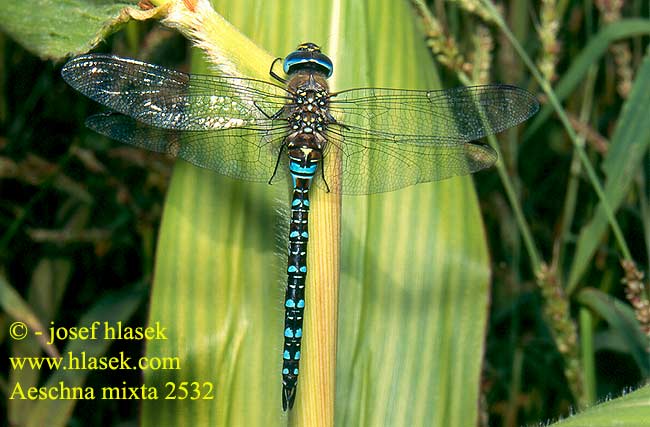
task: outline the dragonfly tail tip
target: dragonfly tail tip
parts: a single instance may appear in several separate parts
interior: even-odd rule
[[[282,393],[282,405],[285,412],[292,409],[294,404],[296,393],[296,387],[289,387],[283,386]]]

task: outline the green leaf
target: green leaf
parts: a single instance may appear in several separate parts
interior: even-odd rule
[[[602,167],[606,177],[604,189],[607,200],[613,211],[619,207],[630,188],[642,165],[645,153],[650,145],[650,122],[647,118],[647,107],[650,103],[650,51],[648,51],[639,68],[629,97],[624,105]],[[581,229],[567,286],[570,291],[575,287],[589,265],[593,255],[608,227],[608,221],[602,203],[599,203],[592,220]]]
[[[23,400],[16,397],[10,410],[22,412],[15,415],[14,420],[26,427],[39,427],[43,426],[54,427],[68,425],[70,415],[76,403],[75,399],[51,399],[28,401],[30,405],[26,408]],[[90,326],[94,321],[107,322],[114,326],[119,320],[126,323],[146,295],[146,288],[141,286],[137,288],[130,288],[125,291],[110,293],[101,298],[79,321],[79,326]],[[43,329],[27,305],[0,275],[0,299],[4,308],[11,307],[8,312],[13,318],[22,320],[27,324],[30,338],[35,330]],[[58,388],[60,384],[70,388],[83,387],[90,370],[59,369],[54,371],[42,387],[49,389]],[[68,351],[79,358],[83,353],[86,358],[98,357],[105,354],[112,340],[100,339],[96,340],[70,340],[63,351],[64,358]],[[33,375],[27,371],[23,373],[17,373],[11,377],[8,387],[10,396],[16,393],[20,394],[18,387],[27,395],[29,387],[35,386]],[[28,354],[21,352],[13,356],[38,356],[39,352]],[[101,326],[99,336],[103,336]],[[33,349],[33,345],[26,347]]]
[[[633,309],[627,304],[596,289],[590,288],[582,289],[578,294],[578,301],[592,310],[606,320],[613,333],[617,335],[621,343],[625,346],[625,351],[633,357],[642,373],[643,377],[650,375],[650,358],[647,351],[647,338],[641,330]]]
[[[640,19],[621,19],[602,28],[597,34],[590,38],[589,42],[578,56],[571,63],[569,68],[561,77],[558,83],[554,88],[554,92],[558,100],[563,101],[570,96],[573,92],[584,80],[590,67],[599,61],[602,56],[607,52],[612,43],[622,39],[650,34],[650,20]],[[553,107],[547,104],[543,106],[524,133],[523,139],[526,140],[544,124],[553,112]]]
[[[0,275],[0,305],[4,311],[8,314],[15,320],[24,322],[27,326],[33,330],[43,330],[45,329],[38,317],[27,303],[13,287],[8,283],[4,277]]]
[[[104,322],[111,325],[115,325],[119,322],[126,323],[142,302],[147,293],[147,289],[143,286],[133,286],[123,291],[108,293],[98,300],[79,321],[78,326],[87,327],[96,321],[101,322],[97,336],[104,337]],[[77,400],[54,399],[38,400],[34,406],[25,427],[39,427],[43,426],[56,427],[68,425],[69,417]],[[69,340],[62,353],[64,359],[68,353],[79,357],[83,354],[87,360],[99,357],[105,354],[113,340],[109,339],[99,339],[95,340]],[[90,370],[68,370],[55,370],[42,387],[55,388],[62,383],[67,387],[83,387]],[[101,391],[93,389],[96,397],[101,399]]]
[[[553,427],[609,427],[613,426],[636,427],[645,427],[650,426],[650,385],[612,400],[607,401],[589,408],[583,412],[566,419],[549,425]]]
[[[49,322],[53,320],[58,311],[62,296],[67,286],[71,270],[71,262],[66,259],[46,259],[40,261],[33,272],[26,302],[6,283],[0,283],[0,301],[5,311],[11,314],[14,319],[25,322],[31,332],[41,331],[42,335],[29,334],[24,340],[11,341],[11,356],[16,357],[32,357],[40,354],[44,350],[50,358],[60,356],[55,346],[47,343],[50,339],[48,330]],[[16,425],[24,425],[29,418],[36,402],[29,400],[16,399],[8,401],[8,410],[10,422]],[[20,383],[24,389],[38,385],[41,371],[29,369],[10,370],[9,383],[13,384]]]
[[[0,29],[16,40],[26,49],[44,59],[58,59],[73,54],[84,53],[97,45],[108,35],[133,16],[145,19],[155,14],[157,10],[139,11],[134,2],[106,0],[91,1],[81,0],[66,0],[62,1],[40,0],[23,1],[19,0],[4,0],[2,7],[3,16],[0,22]]]
[[[422,184],[399,191],[366,197],[345,197],[343,201],[342,274],[339,309],[340,315],[337,366],[336,425],[411,425],[465,426],[477,424],[480,376],[488,301],[488,263],[484,231],[470,177],[436,183]],[[433,89],[440,87],[430,56],[422,42],[407,3],[384,1],[361,8],[357,2],[348,2],[338,23],[341,27],[339,55],[335,58],[336,89],[363,86]]]

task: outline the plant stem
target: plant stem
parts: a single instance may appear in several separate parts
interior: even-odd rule
[[[578,178],[581,170],[581,164],[576,148],[574,148],[570,169],[570,175],[568,180],[560,229],[559,238],[557,245],[557,251],[554,262],[558,267],[560,272],[563,264],[564,246],[568,241],[575,212],[579,182]],[[587,123],[593,102],[593,90],[597,71],[596,67],[590,67],[584,87],[583,101],[580,114],[580,120]],[[578,140],[579,145],[584,146],[585,137],[581,135]]]
[[[583,400],[588,406],[596,402],[596,386],[594,349],[593,336],[593,317],[589,308],[583,306],[580,309],[579,317],[580,329],[580,339],[583,379]]]
[[[541,267],[541,258],[533,237],[532,233],[521,208],[514,185],[508,174],[504,161],[497,161],[496,167],[508,199],[512,208],[524,242],[529,255],[533,272],[537,274]],[[503,155],[494,135],[488,135],[488,141],[490,145],[497,153],[500,159],[503,159]],[[458,73],[458,77],[463,84],[468,85],[474,84],[471,80],[462,73]]]

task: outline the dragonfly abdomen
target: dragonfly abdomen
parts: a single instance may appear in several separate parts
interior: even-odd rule
[[[289,167],[293,185],[293,194],[291,202],[291,220],[289,229],[288,260],[288,279],[285,297],[285,315],[283,361],[282,373],[283,381],[282,401],[284,410],[291,409],[294,404],[300,359],[304,308],[305,308],[305,288],[307,269],[308,220],[309,210],[309,189],[321,158],[320,150],[288,141],[288,149],[290,161]]]

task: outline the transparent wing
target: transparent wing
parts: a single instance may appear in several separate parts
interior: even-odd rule
[[[422,182],[428,182],[471,173],[489,167],[495,163],[498,155],[488,146],[471,141],[496,133],[525,121],[538,110],[538,103],[532,95],[520,88],[504,85],[488,85],[433,91],[420,91],[364,88],[350,90],[332,94],[330,110],[339,124],[331,124],[327,130],[328,146],[326,157],[342,159],[339,167],[335,161],[325,162],[325,177],[328,182],[340,183],[343,194],[366,194],[389,191]]]
[[[449,140],[468,141],[479,139],[487,135],[497,133],[523,122],[537,112],[539,105],[535,98],[528,92],[518,87],[506,85],[484,85],[486,86],[461,87],[443,90],[427,91],[369,88],[353,89],[332,94],[330,108],[333,113],[342,114],[346,125],[368,126],[362,131],[380,135],[396,136],[403,135],[409,136],[438,137]],[[417,143],[418,138],[411,138],[412,143]]]
[[[155,127],[184,130],[218,130],[242,128],[267,130],[271,116],[285,106],[288,94],[284,88],[264,81],[220,75],[192,75],[155,65],[111,55],[89,54],[73,58],[62,68],[62,77],[76,90],[113,110]]]
[[[194,130],[184,131],[152,127],[120,113],[105,113],[91,116],[85,121],[88,127],[110,138],[135,146],[181,158],[197,166],[210,169],[227,176],[237,179],[262,182],[268,181],[273,175],[280,154],[281,140],[287,132],[283,126],[268,129],[261,133],[259,129],[248,129],[244,128],[226,129],[217,132],[210,130]],[[286,173],[279,169],[277,176],[273,178],[273,183],[284,182]]]
[[[237,179],[263,181],[271,179],[278,158],[281,141],[271,145],[285,135],[286,123],[281,113],[275,118],[270,117],[285,107],[288,93],[283,88],[264,81],[220,75],[192,75],[139,61],[101,54],[90,54],[74,58],[63,67],[62,76],[77,91],[121,114],[101,114],[88,118],[87,126],[111,138],[139,147],[180,157],[194,164]]]
[[[178,156],[198,165],[238,179],[260,181],[268,179],[273,173],[286,130],[285,113],[290,95],[284,88],[264,81],[220,75],[191,75],[151,64],[109,55],[91,54],[74,58],[63,67],[62,75],[70,85],[92,99],[120,113],[94,116],[87,121],[90,127],[112,138],[137,146]],[[331,123],[327,131],[329,142],[324,165],[327,182],[342,182],[342,193],[363,194],[388,191],[414,184],[470,173],[488,167],[496,161],[496,154],[488,147],[471,141],[518,124],[537,112],[538,104],[530,94],[516,87],[495,85],[435,91],[416,91],[385,89],[353,89],[332,95],[330,111],[339,123]],[[341,157],[341,164],[332,160]]]
[[[461,143],[456,140],[445,140],[438,138],[416,136],[410,139],[387,138],[369,133],[354,132],[350,129],[331,129],[327,131],[328,144],[324,162],[324,175],[329,187],[335,191],[340,182],[341,193],[353,195],[377,193],[391,191],[419,183],[441,180],[455,176],[469,174],[492,166],[497,160],[497,153],[487,145],[471,142]],[[337,166],[336,157],[341,159],[340,167]]]

